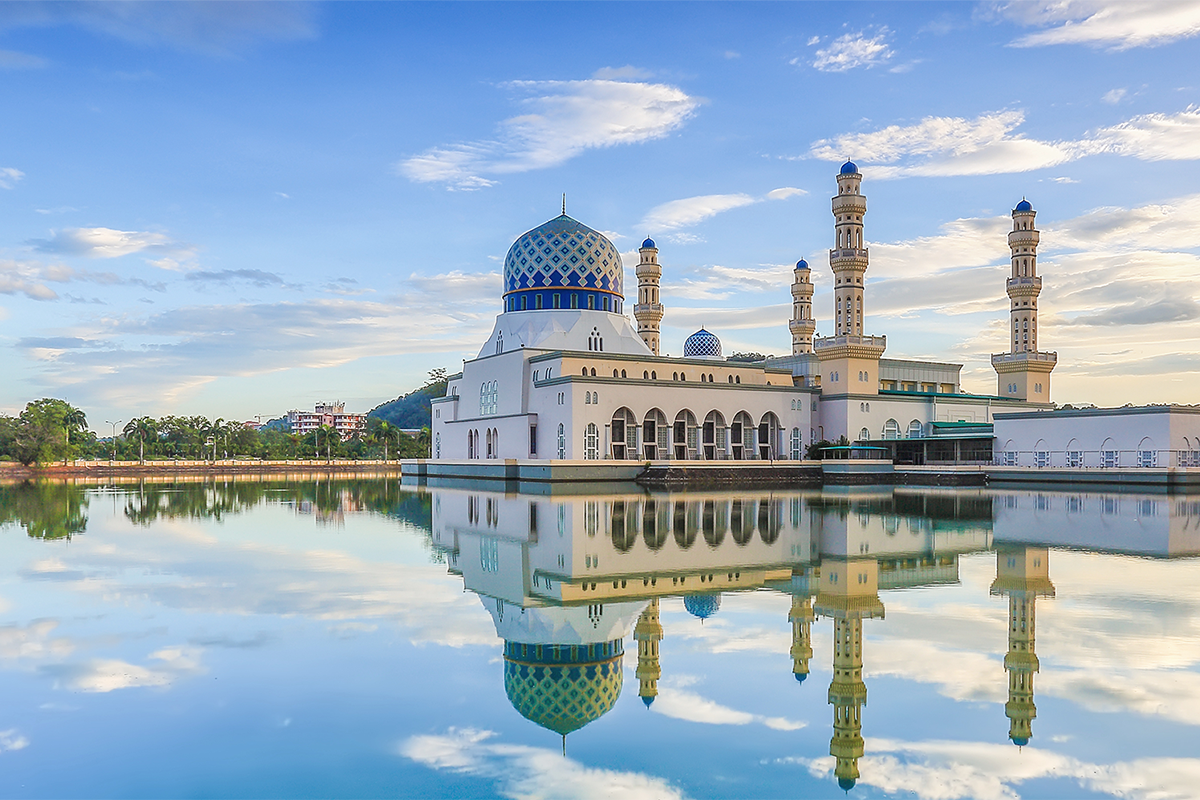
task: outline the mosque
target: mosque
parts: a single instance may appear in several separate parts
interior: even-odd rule
[[[1013,228],[1008,237],[1013,270],[1005,285],[1010,301],[1010,350],[992,357],[998,380],[995,396],[963,392],[959,364],[884,358],[888,339],[865,332],[868,250],[864,237],[865,199],[858,167],[848,160],[837,174],[837,195],[832,198],[835,234],[829,259],[834,281],[833,336],[817,336],[811,267],[802,259],[794,269],[791,355],[753,364],[726,360],[719,337],[703,328],[686,339],[682,358],[660,355],[662,265],[656,243],[648,237],[639,248],[637,301],[632,310],[636,326],[624,313],[623,262],[611,240],[564,213],[518,237],[505,258],[503,309],[479,354],[448,380],[447,396],[433,401],[432,459],[689,460],[800,460],[809,444],[820,440],[887,444],[893,456],[924,458],[932,445],[963,440],[991,448],[993,414],[1050,408],[1050,376],[1058,357],[1038,349],[1037,300],[1042,284],[1037,272],[1038,233],[1033,206],[1024,199],[1012,211]]]

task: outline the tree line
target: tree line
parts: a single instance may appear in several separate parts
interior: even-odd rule
[[[314,459],[389,459],[429,457],[431,437],[427,426],[414,438],[385,420],[368,416],[366,430],[343,439],[333,427],[325,425],[303,436],[275,427],[256,429],[240,422],[196,416],[139,417],[129,421],[112,436],[99,438],[89,427],[84,411],[59,398],[45,398],[30,402],[18,416],[0,416],[0,461],[18,461],[24,464],[49,464],[79,459],[108,459],[143,462],[170,459],[214,460],[231,458],[277,460]]]

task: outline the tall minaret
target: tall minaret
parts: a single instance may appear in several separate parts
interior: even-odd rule
[[[883,618],[885,609],[878,596],[878,563],[875,559],[858,558],[850,560],[822,561],[820,583],[815,609],[819,615],[834,618],[833,663],[833,676],[828,693],[828,703],[834,706],[833,734],[830,744],[830,754],[835,757],[835,774],[839,787],[847,791],[854,786],[859,776],[858,761],[864,754],[864,741],[862,735],[862,710],[867,698],[867,688],[862,678],[863,662],[862,622],[864,618]]]
[[[863,216],[866,211],[866,197],[859,192],[862,176],[853,162],[847,161],[841,168],[837,177],[838,193],[832,200],[832,212],[835,218],[836,247],[830,251],[830,264],[835,277],[835,335],[863,335],[864,278],[869,259],[863,236]]]
[[[793,661],[793,674],[797,682],[803,682],[809,675],[809,662],[813,654],[811,643],[811,625],[815,618],[810,595],[793,595],[792,605],[789,614],[789,620],[792,625],[792,645],[790,651]]]
[[[638,333],[655,356],[659,354],[660,324],[664,311],[659,299],[659,287],[661,276],[661,267],[658,262],[658,250],[652,238],[645,238],[639,251],[640,262],[636,269],[636,275],[638,279],[638,300],[634,310]]]
[[[664,636],[659,616],[659,599],[654,597],[643,611],[635,625],[634,637],[638,645],[638,659],[636,674],[640,684],[639,695],[648,708],[658,694],[657,682],[661,675],[659,659],[659,643]]]
[[[1037,716],[1034,700],[1034,677],[1040,666],[1035,650],[1036,597],[1054,597],[1055,589],[1048,576],[1048,550],[1044,548],[998,545],[997,550],[997,576],[990,589],[991,594],[1009,596],[1008,649],[1004,659],[1004,668],[1008,675],[1008,700],[1005,706],[1005,714],[1010,720],[1009,739],[1019,747],[1027,744],[1032,736],[1032,720]]]
[[[879,393],[879,361],[886,348],[886,337],[864,336],[864,279],[870,257],[863,238],[863,216],[866,210],[866,201],[860,190],[862,176],[853,162],[847,160],[837,175],[838,193],[832,200],[832,210],[835,220],[835,247],[828,252],[835,280],[834,336],[814,339],[813,348],[820,360],[821,373],[820,382],[822,395],[871,395]],[[826,435],[836,439],[840,434],[853,438],[858,431],[857,420],[848,420],[844,430],[826,430]]]
[[[1035,227],[1036,213],[1028,201],[1023,198],[1012,211],[1013,227],[1007,237],[1011,253],[1011,276],[1006,282],[1006,291],[1010,300],[1009,353],[992,355],[992,364],[998,375],[998,394],[1003,397],[1049,403],[1050,399],[1049,375],[1056,364],[1056,354],[1038,351],[1037,300],[1042,287],[1042,280],[1037,273],[1037,251],[1039,232]]]
[[[812,352],[812,346],[815,324],[812,312],[812,300],[814,289],[811,279],[811,271],[807,262],[802,258],[796,265],[794,271],[794,281],[791,288],[793,300],[793,319],[788,323],[792,336],[793,355]]]
[[[1024,199],[1012,211],[1013,229],[1007,236],[1011,254],[1011,279],[1007,281],[1006,289],[1010,302],[1011,334],[1011,353],[1037,352],[1037,299],[1041,290],[1041,279],[1037,275],[1036,253],[1039,240],[1039,231],[1034,227],[1036,214],[1029,202]]]

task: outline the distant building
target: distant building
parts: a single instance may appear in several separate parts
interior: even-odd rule
[[[291,431],[302,436],[315,431],[324,424],[335,429],[342,440],[347,439],[366,432],[366,414],[346,413],[344,403],[339,401],[332,403],[317,403],[313,412],[294,410],[288,412],[286,418]]]

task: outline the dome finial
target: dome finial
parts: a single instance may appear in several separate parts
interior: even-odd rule
[[[565,217],[566,214],[565,205],[565,193],[563,193],[562,198],[562,213]]]
[[[565,745],[566,733],[562,734],[562,753],[565,758],[566,756],[566,749]]]

